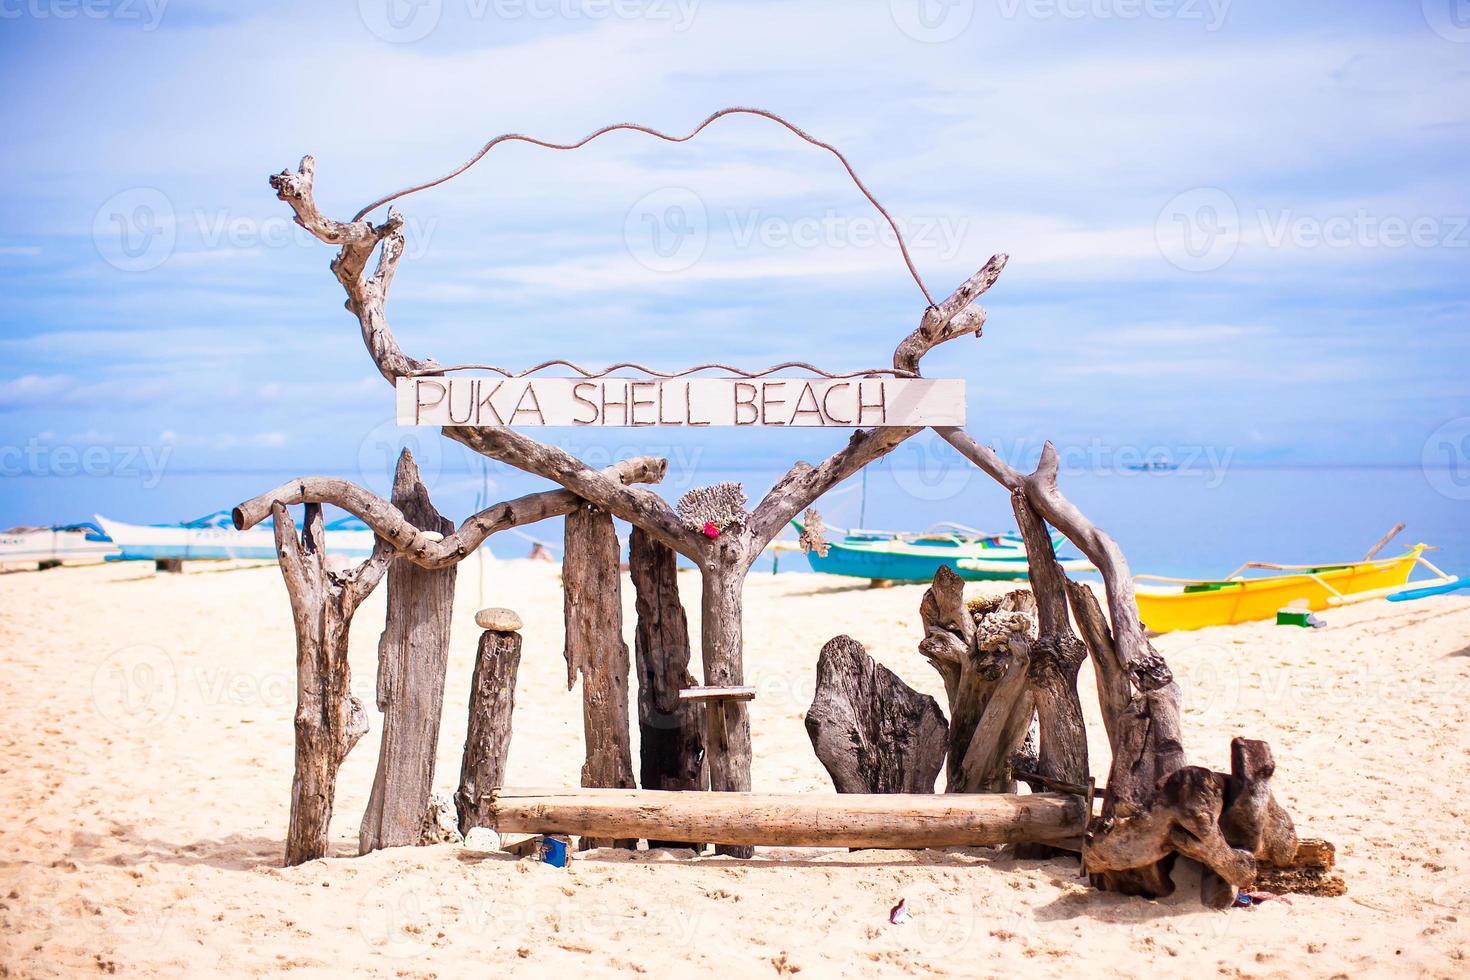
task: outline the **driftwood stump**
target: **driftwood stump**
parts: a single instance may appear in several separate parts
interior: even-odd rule
[[[583,687],[583,712],[586,758],[581,777],[583,787],[635,789],[632,767],[629,713],[629,651],[622,638],[622,615],[619,564],[620,550],[611,514],[586,504],[566,516],[563,577],[566,638],[564,651],[568,669],[568,690],[572,690],[580,673]],[[583,849],[604,846],[636,847],[636,840],[582,839]]]
[[[1015,792],[1017,759],[1027,741],[1035,706],[1027,676],[1034,631],[1035,602],[1030,592],[1018,590],[1003,597],[966,604],[960,577],[946,566],[939,569],[919,608],[926,635],[919,649],[940,674],[945,684],[950,710],[947,792]]]
[[[634,528],[630,537],[629,568],[636,595],[635,661],[638,678],[638,717],[640,736],[640,783],[644,790],[701,790],[708,787],[704,771],[704,716],[700,703],[681,700],[680,691],[695,685],[689,667],[692,652],[687,617],[679,596],[675,552],[640,529]],[[701,845],[685,842],[649,841],[649,847],[697,848]]]
[[[918,693],[866,653],[861,644],[846,636],[837,636],[824,646],[818,659],[816,693],[804,721],[815,752],[841,794],[932,793],[947,750],[947,723],[934,698]]]
[[[473,827],[494,827],[490,812],[490,792],[504,784],[505,766],[511,739],[516,680],[523,641],[518,632],[486,630],[480,638],[471,686],[468,724],[459,785],[455,798],[460,833],[465,834]]]
[[[337,775],[340,764],[368,727],[363,704],[349,693],[348,635],[353,614],[385,574],[392,549],[378,538],[371,557],[352,571],[340,575],[327,570],[323,518],[320,504],[305,505],[305,529],[298,538],[295,524],[283,503],[275,502],[271,508],[280,567],[291,602],[297,642],[297,706],[295,718],[295,764],[285,862],[288,867],[326,856]]]
[[[1050,532],[1019,492],[1012,495],[1013,509],[1027,550],[1030,587],[1036,603],[1038,635],[1031,644],[1028,677],[1034,699],[1039,731],[1037,773],[1048,781],[1076,786],[1086,785],[1090,776],[1086,730],[1076,683],[1081,664],[1087,659],[1088,649],[1072,630],[1068,613],[1067,580],[1056,558]]]
[[[417,845],[432,789],[448,658],[456,566],[435,570],[423,569],[401,555],[392,561],[387,576],[387,621],[378,647],[377,706],[383,714],[381,749],[373,786],[360,831],[360,854],[380,848]],[[416,529],[448,535],[456,531],[453,522],[441,516],[434,507],[410,453],[405,449],[399,458],[391,502]]]

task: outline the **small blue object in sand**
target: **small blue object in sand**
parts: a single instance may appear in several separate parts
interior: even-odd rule
[[[541,859],[544,863],[561,868],[567,867],[570,860],[571,853],[570,840],[565,837],[547,835],[542,838]]]

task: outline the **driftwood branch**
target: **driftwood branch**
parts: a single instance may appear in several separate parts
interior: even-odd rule
[[[369,558],[344,576],[327,570],[324,528],[320,504],[307,504],[304,529],[299,533],[284,504],[276,502],[271,508],[280,567],[291,604],[297,645],[297,702],[295,718],[295,761],[285,861],[288,867],[326,856],[338,769],[348,753],[367,730],[367,715],[360,701],[352,695],[347,643],[353,613],[381,579],[393,555],[379,541]]]
[[[896,371],[915,376],[919,375],[919,362],[928,351],[942,343],[966,335],[981,336],[987,314],[982,308],[971,305],[998,280],[1008,260],[1007,254],[997,254],[948,298],[937,306],[926,310],[918,329],[901,342],[895,352],[893,362]]]
[[[358,517],[399,554],[423,569],[437,569],[451,566],[472,555],[489,536],[503,530],[571,513],[580,505],[579,497],[566,490],[543,492],[492,505],[466,519],[452,535],[444,536],[417,528],[395,505],[345,479],[326,477],[302,477],[234,507],[233,520],[238,529],[248,529],[270,514],[274,503],[289,505],[304,503],[330,503]],[[660,482],[666,472],[667,460],[649,457],[638,457],[620,462],[604,471],[608,479],[624,482]]]

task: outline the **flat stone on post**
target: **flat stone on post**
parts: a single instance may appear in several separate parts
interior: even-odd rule
[[[522,628],[523,622],[520,616],[511,609],[499,607],[493,607],[480,610],[475,617],[475,623],[483,629],[499,632],[519,632]]]

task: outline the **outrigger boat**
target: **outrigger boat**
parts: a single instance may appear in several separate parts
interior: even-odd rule
[[[247,531],[235,530],[230,511],[219,511],[196,520],[177,524],[138,525],[111,520],[98,515],[96,521],[119,550],[115,560],[275,560],[277,555],[273,529],[268,522]],[[327,554],[336,557],[367,557],[371,552],[375,535],[356,517],[346,517],[325,525]]]
[[[1158,633],[1268,620],[1287,607],[1315,611],[1378,598],[1387,598],[1410,589],[1432,588],[1456,582],[1457,577],[1445,574],[1422,556],[1429,546],[1420,543],[1400,556],[1334,565],[1286,565],[1250,561],[1222,580],[1188,580],[1140,575],[1134,581],[1168,583],[1179,588],[1136,591],[1140,619],[1149,630]],[[1418,565],[1428,569],[1436,578],[1408,584],[1409,576]],[[1244,578],[1243,571],[1262,570],[1284,573],[1256,578]]]
[[[1029,573],[1024,543],[1018,534],[989,534],[957,524],[942,523],[920,534],[887,531],[827,529],[843,536],[829,540],[828,554],[824,557],[813,551],[806,556],[813,571],[881,581],[930,582],[940,567],[946,566],[968,581],[1025,579]],[[1067,571],[1093,571],[1093,566],[1085,561],[1070,559],[1061,562]],[[1054,546],[1061,547],[1066,539],[1054,534]],[[800,522],[793,522],[799,532],[804,528]]]
[[[90,522],[46,528],[21,527],[0,532],[0,565],[31,564],[48,567],[64,564],[81,564],[101,562],[118,554],[118,550],[102,533],[100,528]]]

